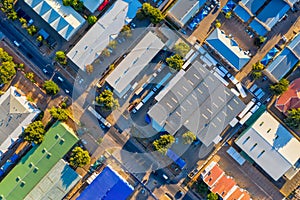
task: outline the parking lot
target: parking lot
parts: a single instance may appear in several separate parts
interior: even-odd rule
[[[218,152],[215,157],[219,158],[219,164],[226,174],[233,177],[237,184],[242,188],[247,190],[251,194],[252,199],[259,200],[278,200],[283,198],[283,196],[273,184],[260,172],[247,161],[241,166],[232,158],[229,155],[226,151],[230,146],[223,146]]]

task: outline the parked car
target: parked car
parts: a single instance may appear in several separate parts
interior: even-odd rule
[[[16,45],[15,46],[19,47],[20,45],[20,43],[15,40],[12,42]]]
[[[58,75],[58,80],[62,82],[64,82],[64,79],[59,76]]]
[[[44,74],[48,74],[48,72],[44,67],[42,70]]]

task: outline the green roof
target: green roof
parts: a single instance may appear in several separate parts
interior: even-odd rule
[[[46,134],[43,142],[38,146],[33,147],[20,161],[2,181],[0,184],[0,199],[11,200],[22,200],[38,183],[52,168],[72,147],[78,140],[74,133],[65,123],[56,122],[50,129]]]

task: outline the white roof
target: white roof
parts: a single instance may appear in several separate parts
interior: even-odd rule
[[[85,19],[72,8],[73,7],[67,6],[63,6],[62,1],[60,0],[23,0],[39,15],[54,29],[61,35],[64,39],[69,40],[74,33],[76,33],[79,28],[85,23]]]
[[[83,3],[86,8],[92,13],[94,13],[97,9],[104,1],[105,0],[83,0]]]
[[[284,127],[273,117],[267,112],[266,112],[261,115],[248,131],[245,132],[236,142],[239,147],[245,152],[259,165],[275,180],[277,180],[288,170],[297,162],[300,157],[300,142],[295,138],[291,134],[288,130]]]
[[[148,64],[159,51],[163,48],[164,44],[154,33],[148,32],[144,37],[116,68],[106,79],[107,83],[114,88],[114,92],[119,96],[123,96],[124,92],[127,92],[126,89],[131,87],[130,84],[136,77]]]
[[[93,26],[81,39],[67,54],[68,58],[72,60],[81,70],[85,70],[85,66],[93,63],[96,59],[107,46],[111,40],[113,35],[117,35],[125,24],[129,21],[134,17],[136,12],[141,5],[137,0],[117,0],[106,12]],[[131,1],[129,3],[125,1]]]
[[[34,105],[27,101],[25,96],[21,96],[19,92],[17,91],[15,87],[10,87],[0,98],[0,159],[2,154],[6,152],[9,147],[17,140],[19,136],[22,132],[25,127],[32,122],[32,120],[41,112]]]

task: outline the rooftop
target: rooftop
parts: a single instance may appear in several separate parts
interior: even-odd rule
[[[271,76],[278,80],[279,80],[285,76],[295,65],[300,59],[300,34],[298,34],[290,43],[290,44],[286,46],[282,52],[278,55],[268,67],[266,70]]]
[[[216,51],[224,58],[226,59],[231,66],[238,70],[240,70],[250,59],[250,57],[244,53],[244,52],[232,38],[230,38],[224,34],[221,30],[217,28],[210,35],[206,40],[206,41],[209,45],[211,47]]]
[[[289,110],[295,108],[300,108],[300,78],[296,79],[292,82],[291,82],[289,87],[288,90],[278,97],[275,104],[276,108],[280,110],[281,112],[285,113]]]
[[[0,98],[0,158],[3,152],[4,154],[11,144],[18,139],[19,135],[23,132],[24,127],[30,124],[32,121],[40,112],[33,104],[26,100],[26,97],[21,95],[21,93],[14,87],[10,87]]]
[[[141,5],[138,0],[117,0],[104,14],[93,26],[70,51],[67,55],[81,70],[85,71],[85,66],[91,64],[100,56],[102,51],[106,48],[110,41],[113,40],[112,36],[119,34],[119,33],[123,26],[130,22],[134,18],[136,13],[138,9]]]
[[[252,127],[247,130],[237,139],[236,144],[246,153],[262,168],[276,181],[299,160],[300,156],[300,151],[295,151],[295,149],[300,149],[300,143],[297,139],[293,137],[291,133],[272,116],[268,112],[264,112],[256,121],[252,126]]]
[[[45,135],[44,140],[41,144],[33,147],[20,161],[9,173],[0,183],[0,197],[7,200],[24,199],[29,192],[33,189],[54,166],[74,145],[78,140],[74,133],[67,125],[63,123],[58,122],[53,125]]]
[[[117,199],[118,200],[126,200],[129,195],[133,192],[134,188],[116,172],[109,166],[108,166],[103,169],[103,170],[95,179],[80,195],[77,199],[80,200],[102,199],[109,200],[109,199],[113,200]]]
[[[39,15],[55,30],[61,35],[64,39],[69,40],[85,22],[85,19],[72,8],[73,7],[67,6],[63,6],[62,1],[60,0],[23,0]]]
[[[169,11],[168,14],[169,16],[177,21],[179,25],[183,27],[199,10],[205,3],[207,1],[203,0],[178,0],[172,7]]]
[[[146,34],[129,54],[121,61],[113,72],[106,78],[106,82],[112,87],[114,88],[114,93],[121,97],[128,91],[131,86],[131,83],[141,71],[147,67],[149,62],[153,59],[156,54],[164,47],[164,43],[153,33],[151,31]]]
[[[72,189],[81,178],[65,161],[61,159],[54,166],[42,179],[34,188],[24,199],[25,200],[48,199],[63,199],[66,194]]]
[[[208,146],[214,141],[230,122],[246,105],[226,87],[197,60],[182,76],[178,82],[174,83],[172,87],[167,87],[168,91],[161,90],[164,94],[160,96],[159,101],[149,110],[148,114],[160,128],[172,134],[174,134],[181,126],[185,126],[189,130],[196,134],[201,142]]]
[[[227,176],[223,170],[221,169],[217,163],[213,161],[207,166],[201,174],[201,176],[203,180],[209,187],[210,191],[215,193],[217,194],[225,200],[234,200],[238,199],[243,200],[249,200],[251,199],[249,193],[245,190],[242,189],[238,187],[235,181],[231,177]]]
[[[97,9],[104,1],[105,0],[83,0],[83,3],[86,8],[92,13],[94,13]]]

